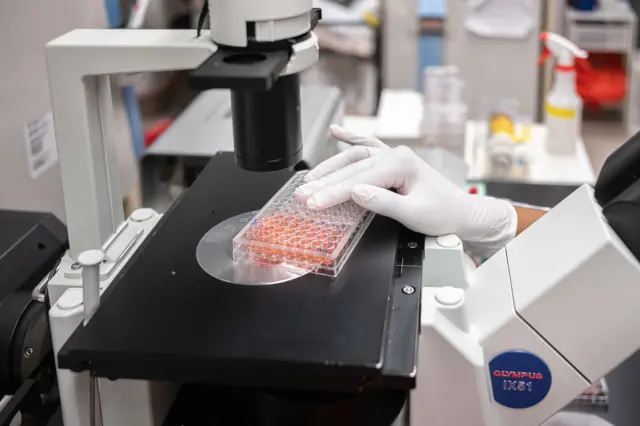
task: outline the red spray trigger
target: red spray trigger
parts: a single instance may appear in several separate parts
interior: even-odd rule
[[[546,47],[545,47],[542,52],[538,59],[538,65],[540,66],[544,64],[547,59],[551,56],[551,54],[550,50]]]
[[[551,56],[551,52],[550,51],[547,47],[545,42],[548,38],[548,32],[544,31],[540,33],[540,39],[544,44],[544,48],[538,59],[538,66],[540,66],[544,64],[547,59]]]

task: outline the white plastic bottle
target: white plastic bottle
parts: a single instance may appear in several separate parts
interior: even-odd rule
[[[545,106],[545,110],[547,133],[547,150],[550,154],[559,155],[575,155],[577,141],[581,136],[582,108],[583,103],[576,89],[576,71],[573,58],[584,58],[588,56],[587,52],[577,47],[574,43],[559,35],[547,32],[543,32],[541,37],[546,47],[542,60],[546,59],[551,53],[556,59],[554,86],[547,95]]]

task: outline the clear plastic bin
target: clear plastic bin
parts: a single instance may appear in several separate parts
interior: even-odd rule
[[[613,24],[589,24],[574,23],[570,25],[568,37],[583,49],[592,52],[608,52],[625,53],[629,51],[633,41],[632,39],[633,35],[632,27],[627,25]]]
[[[442,66],[438,67],[426,67],[423,74],[424,82],[424,96],[423,117],[421,122],[422,140],[422,145],[429,148],[443,148],[461,157],[464,155],[464,143],[468,111],[464,98],[465,83],[461,80],[458,68],[454,66]]]
[[[634,35],[637,18],[628,1],[608,0],[610,1],[599,1],[598,8],[591,11],[580,11],[569,8],[566,12],[566,24],[567,32],[566,36],[581,48],[593,53],[604,53],[609,52],[631,55],[634,49],[635,39]]]
[[[455,104],[463,102],[465,83],[460,79],[458,69],[453,66],[443,66],[439,67],[426,67],[423,74],[424,84],[423,82],[425,104]]]
[[[337,276],[375,215],[351,201],[326,209],[318,211],[308,209],[304,203],[295,199],[294,191],[304,183],[305,171],[298,173],[268,202],[233,240],[233,256],[235,260],[242,260],[262,264],[289,266],[293,268],[333,277]]]

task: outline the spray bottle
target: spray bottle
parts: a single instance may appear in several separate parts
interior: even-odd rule
[[[554,85],[547,95],[545,106],[547,133],[547,150],[550,154],[561,155],[571,155],[575,153],[576,143],[581,134],[582,108],[582,101],[576,90],[576,70],[574,60],[583,60],[589,56],[587,52],[579,48],[575,44],[563,37],[549,32],[542,32],[541,38],[545,45],[545,49],[539,60],[540,65],[552,54],[556,59]]]

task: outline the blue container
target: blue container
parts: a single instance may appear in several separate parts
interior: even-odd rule
[[[443,65],[443,55],[444,39],[442,35],[422,35],[419,40],[419,62],[418,85],[418,90],[423,91],[423,72],[426,67]]]
[[[571,0],[570,5],[575,9],[583,11],[591,11],[596,9],[597,7],[597,0]]]

